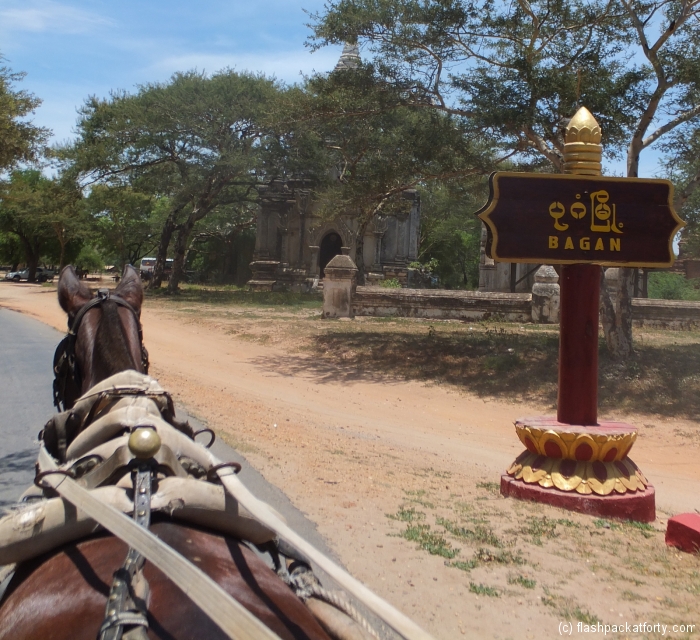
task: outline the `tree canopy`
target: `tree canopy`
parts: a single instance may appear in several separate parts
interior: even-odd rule
[[[27,92],[16,88],[16,84],[24,78],[24,73],[12,72],[7,66],[0,66],[0,171],[17,167],[19,163],[35,160],[41,153],[49,134],[47,129],[33,125],[28,118],[42,102],[38,98]],[[0,64],[3,58],[0,54]]]
[[[692,137],[700,125],[700,43],[697,37],[700,0],[517,0],[513,2],[482,0],[332,0],[323,13],[313,16],[314,47],[357,38],[368,50],[385,77],[403,92],[406,104],[463,117],[469,129],[492,136],[513,161],[537,169],[561,170],[565,125],[581,104],[593,112],[604,130],[603,143],[608,156],[626,157],[627,176],[638,177],[640,154],[674,135]],[[626,356],[631,352],[630,274],[622,274],[622,317],[605,319],[607,345],[615,355]],[[700,173],[689,171],[677,188],[676,207],[682,208],[697,186]]]

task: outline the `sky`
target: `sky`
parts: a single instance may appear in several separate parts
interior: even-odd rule
[[[34,116],[34,123],[53,130],[53,143],[63,143],[73,138],[78,108],[88,96],[107,97],[112,90],[134,91],[139,84],[167,81],[175,72],[195,69],[212,73],[227,67],[240,71],[260,72],[288,83],[299,81],[302,74],[332,71],[340,55],[341,46],[329,46],[312,53],[305,43],[310,35],[308,12],[322,12],[325,0],[167,0],[0,0],[0,52],[9,68],[28,74],[18,86],[44,100]],[[658,154],[651,150],[641,156],[640,177],[651,177],[658,172]],[[606,162],[605,175],[625,175],[624,162]]]
[[[332,70],[341,54],[341,47],[326,47],[313,54],[304,44],[311,32],[306,25],[310,20],[304,9],[311,12],[323,10],[323,0],[188,0],[119,0],[0,0],[0,52],[5,58],[4,64],[14,71],[26,72],[26,78],[16,86],[30,92],[44,101],[33,118],[36,124],[50,128],[54,133],[53,142],[64,142],[72,138],[77,117],[76,110],[88,96],[106,97],[112,89],[132,91],[140,84],[167,81],[175,72],[196,69],[214,72],[224,68],[260,72],[288,83],[299,82],[301,75]]]

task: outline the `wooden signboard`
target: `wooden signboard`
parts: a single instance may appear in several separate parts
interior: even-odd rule
[[[497,172],[490,176],[490,199],[477,215],[487,225],[488,235],[486,250],[488,256],[496,261],[553,264],[591,263],[606,266],[652,267],[670,267],[675,258],[672,246],[674,237],[685,224],[673,209],[673,185],[665,180],[568,175]]]

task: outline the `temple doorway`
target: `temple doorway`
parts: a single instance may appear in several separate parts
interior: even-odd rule
[[[332,258],[342,253],[342,240],[339,234],[332,231],[324,236],[320,244],[319,260],[320,270],[320,276],[322,279],[325,275],[325,268]]]

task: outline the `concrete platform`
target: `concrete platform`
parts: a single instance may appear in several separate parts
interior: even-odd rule
[[[595,494],[581,494],[574,492],[566,492],[553,488],[544,488],[536,484],[529,484],[505,474],[501,478],[501,494],[508,497],[542,503],[590,515],[608,518],[613,518],[643,522],[652,522],[656,519],[655,508],[655,491],[653,485],[648,485],[645,491],[622,494],[613,494],[602,496]]]

